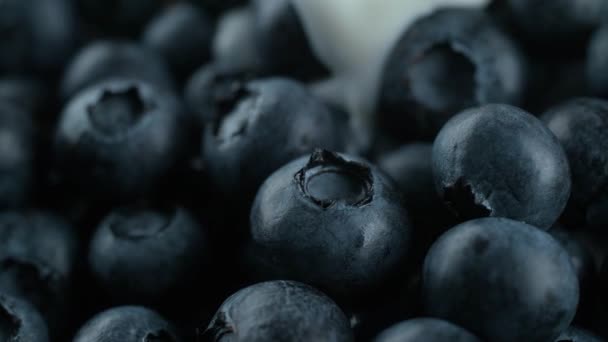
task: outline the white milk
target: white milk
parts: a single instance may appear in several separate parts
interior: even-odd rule
[[[301,19],[310,41],[317,56],[333,73],[332,79],[317,85],[316,90],[320,95],[345,107],[351,114],[354,129],[359,145],[364,148],[370,143],[371,135],[372,116],[376,99],[378,84],[385,58],[402,32],[417,19],[431,13],[440,6],[479,7],[486,5],[490,0],[292,0]]]

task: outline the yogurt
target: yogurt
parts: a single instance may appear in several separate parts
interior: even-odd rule
[[[332,78],[314,86],[316,92],[326,99],[344,107],[351,115],[355,137],[360,148],[370,147],[373,125],[372,117],[377,95],[377,90],[384,61],[393,46],[402,33],[416,20],[431,13],[441,7],[479,7],[487,5],[490,0],[292,0],[316,55],[332,72]]]

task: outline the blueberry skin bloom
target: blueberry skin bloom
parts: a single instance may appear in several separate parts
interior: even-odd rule
[[[567,207],[565,216],[573,225],[596,226],[602,226],[608,223],[608,192],[608,150],[608,136],[605,132],[608,128],[608,102],[600,99],[586,98],[577,98],[552,108],[545,113],[542,118],[549,128],[557,137],[564,149],[569,160],[572,177],[572,194]]]
[[[47,320],[52,333],[57,333],[63,330],[69,319],[71,304],[71,293],[78,256],[79,242],[72,227],[55,216],[40,212],[1,212],[0,217],[0,292],[13,296],[26,299],[35,306]]]
[[[46,323],[37,311],[28,302],[2,294],[0,294],[0,341],[7,341],[30,342],[48,342],[49,338]]]
[[[309,157],[303,157],[284,166],[269,177],[259,190],[251,211],[251,238],[250,245],[252,258],[260,275],[275,278],[288,278],[312,284],[334,295],[349,296],[374,290],[402,267],[409,251],[412,233],[399,191],[394,184],[376,167],[359,159],[323,150],[317,150]]]
[[[518,104],[523,99],[525,64],[521,55],[513,41],[494,24],[482,11],[466,9],[443,9],[417,21],[407,30],[396,44],[386,61],[380,86],[378,110],[382,127],[401,139],[431,139],[445,122],[458,111],[474,106],[489,103],[503,103]]]
[[[433,342],[482,342],[476,337],[464,329],[446,321],[430,318],[417,318],[396,324],[382,332],[374,341],[377,342],[416,342],[420,341]]]
[[[179,342],[180,340],[172,324],[167,321],[157,313],[144,307],[134,306],[123,306],[114,308],[101,312],[92,318],[79,330],[72,342],[152,342],[156,341],[171,342]]]
[[[173,89],[173,80],[171,75],[160,55],[142,46],[133,43],[121,41],[94,41],[80,50],[71,60],[66,67],[61,83],[61,95],[63,100],[67,100],[82,90],[100,82],[115,78],[140,80],[153,84],[156,88]]]
[[[522,221],[547,230],[557,219],[565,207],[570,194],[571,181],[567,158],[557,139],[543,123],[533,116],[518,108],[507,105],[487,105],[480,107],[469,109],[457,115],[444,126],[435,140],[433,148],[433,169],[436,187],[442,197],[463,220],[488,216],[509,218]]]
[[[181,79],[185,78],[196,68],[209,60],[211,43],[213,36],[213,25],[210,18],[197,8],[188,3],[178,3],[167,8],[149,23],[142,36],[143,44],[158,52],[170,66],[173,72]]]
[[[223,193],[233,197],[253,197],[258,188],[269,175],[277,169],[296,158],[311,152],[316,148],[324,148],[341,151],[345,146],[343,134],[348,124],[306,90],[301,84],[285,79],[276,78],[233,84],[231,91],[216,99],[215,104],[218,109],[219,119],[207,126],[203,139],[203,159],[208,168],[209,177]]]
[[[5,99],[0,99],[0,209],[12,208],[21,206],[25,203],[32,185],[34,166],[34,131],[33,122],[30,114],[23,109]]]
[[[589,87],[593,93],[599,96],[608,96],[608,25],[604,25],[594,33],[590,40],[587,52],[586,69],[586,76]]]
[[[605,340],[586,330],[579,328],[571,326],[558,337],[554,342],[604,342]]]
[[[339,307],[328,297],[310,286],[292,281],[274,281],[255,284],[243,289],[234,294],[223,303],[215,315],[202,337],[207,341],[218,342],[260,342],[273,341],[296,342],[312,341],[325,342],[349,342],[354,340],[348,320]]]
[[[180,207],[166,211],[156,210],[115,210],[102,221],[92,239],[89,251],[89,261],[92,273],[103,287],[113,298],[146,303],[157,303],[167,299],[170,294],[175,295],[189,284],[196,280],[196,275],[201,272],[206,248],[206,233],[190,214]]]
[[[579,295],[578,279],[567,251],[547,233],[539,229],[520,222],[502,218],[483,218],[464,223],[453,228],[442,236],[432,247],[425,260],[423,270],[423,299],[427,314],[453,322],[471,331],[484,340],[497,342],[518,341],[540,342],[552,340],[568,327],[576,312]]]
[[[69,184],[83,187],[97,195],[120,199],[138,196],[152,190],[180,157],[187,129],[185,117],[178,100],[171,94],[156,89],[147,84],[136,81],[120,80],[97,85],[81,93],[68,103],[61,116],[56,134],[56,156],[59,167],[64,174],[65,179]]]

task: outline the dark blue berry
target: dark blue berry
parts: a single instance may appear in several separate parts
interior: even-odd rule
[[[557,139],[540,120],[520,109],[506,105],[487,105],[467,110],[455,116],[444,126],[434,142],[433,151],[433,168],[436,187],[442,197],[463,220],[489,216],[510,218],[546,229],[552,226],[564,209],[570,194],[570,174],[567,158]]]

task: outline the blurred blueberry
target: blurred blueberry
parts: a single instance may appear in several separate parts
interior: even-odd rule
[[[202,11],[188,3],[178,3],[168,7],[149,23],[144,32],[142,38],[143,44],[161,55],[169,65],[174,75],[179,79],[185,79],[197,68],[209,60],[214,28],[210,18]]]
[[[393,49],[386,61],[381,82],[378,106],[380,126],[400,140],[431,139],[448,119],[459,111],[473,106],[491,103],[502,103],[517,104],[522,101],[525,88],[525,62],[515,43],[482,11],[452,8],[438,11],[417,21],[406,30]]]

